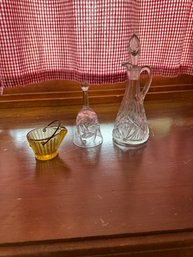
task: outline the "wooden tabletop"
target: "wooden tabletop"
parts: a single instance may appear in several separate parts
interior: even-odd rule
[[[42,253],[56,253],[60,251],[65,255],[47,255],[51,256],[78,256],[107,253],[103,251],[109,247],[108,254],[115,253],[118,246],[120,253],[125,246],[132,255],[132,249],[146,251],[145,245],[151,244],[151,250],[165,242],[173,242],[173,249],[178,242],[178,248],[190,246],[187,251],[188,255],[193,243],[193,101],[168,101],[164,100],[157,102],[150,101],[145,104],[150,130],[150,138],[146,145],[133,149],[119,147],[113,144],[112,139],[113,122],[115,119],[119,104],[102,104],[92,106],[98,114],[104,141],[100,147],[85,149],[73,145],[72,138],[75,119],[80,106],[43,107],[6,109],[0,109],[0,256],[25,256],[30,253],[30,256],[38,256]],[[55,119],[60,119],[69,131],[59,150],[59,156],[50,161],[36,161],[26,139],[27,132],[34,127],[41,127]],[[114,239],[114,248],[110,246]],[[144,246],[137,249],[137,245]],[[138,254],[129,256],[143,256]],[[96,249],[93,253],[91,249]],[[181,250],[177,250],[178,255]]]

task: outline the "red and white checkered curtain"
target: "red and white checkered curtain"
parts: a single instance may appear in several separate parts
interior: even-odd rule
[[[1,0],[1,30],[0,53],[0,84],[5,87],[9,86],[26,85],[36,83],[47,80],[66,79],[81,81],[98,84],[119,82],[126,80],[126,70],[121,66],[122,62],[128,61],[127,47],[129,38],[133,32],[137,32],[141,42],[141,50],[140,65],[150,65],[155,75],[168,76],[176,76],[183,73],[188,74],[193,74],[193,0],[188,0],[70,0]]]

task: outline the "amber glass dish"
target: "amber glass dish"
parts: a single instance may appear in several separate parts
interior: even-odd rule
[[[52,159],[57,156],[59,147],[64,138],[67,133],[67,129],[64,127],[47,127],[45,128],[39,128],[31,130],[27,135],[27,139],[29,143],[29,144],[33,151],[37,160],[48,160]]]

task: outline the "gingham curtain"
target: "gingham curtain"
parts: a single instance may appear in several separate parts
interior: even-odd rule
[[[175,76],[182,73],[193,74],[193,0],[187,0],[74,0],[1,0],[1,7],[0,75],[1,87],[33,84],[44,80],[66,79],[84,81],[97,84],[118,82],[126,80],[126,73],[121,63],[128,60],[127,46],[129,37],[134,31],[138,33],[141,43],[141,50],[140,65],[150,65],[155,75],[168,76]]]

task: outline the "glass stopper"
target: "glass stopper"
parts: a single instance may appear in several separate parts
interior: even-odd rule
[[[129,42],[129,48],[128,46],[129,53],[131,57],[131,61],[132,65],[136,65],[138,64],[138,60],[140,53],[141,48],[140,43],[140,41],[137,35],[135,34],[133,34],[130,39]]]

